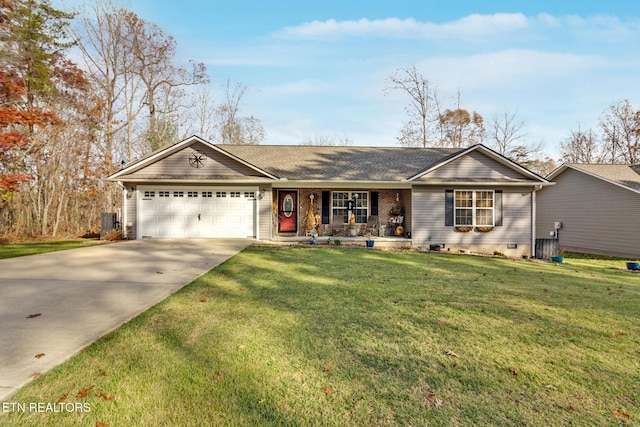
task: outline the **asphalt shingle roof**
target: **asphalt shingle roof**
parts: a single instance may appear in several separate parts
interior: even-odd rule
[[[412,177],[454,156],[464,150],[449,148],[416,148],[382,147],[327,146],[229,145],[224,144],[216,147],[280,178],[292,180],[349,181],[398,181]]]
[[[640,165],[627,165],[605,164],[570,164],[570,166],[576,169],[582,170],[593,175],[595,175],[637,191],[640,191]]]

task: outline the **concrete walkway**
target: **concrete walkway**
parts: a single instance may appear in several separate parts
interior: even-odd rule
[[[254,241],[239,239],[219,240],[144,240],[128,241],[44,254],[0,260],[0,402],[9,398],[37,373],[43,373],[69,358],[100,337],[113,330],[250,245]]]

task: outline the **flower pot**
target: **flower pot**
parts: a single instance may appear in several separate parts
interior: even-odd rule
[[[355,228],[350,228],[349,230],[350,236],[354,237],[357,236],[357,229]]]
[[[627,269],[631,271],[636,271],[640,270],[640,263],[636,262],[626,262]]]
[[[366,247],[369,248],[373,248],[374,246],[375,241],[373,240],[366,240]]]
[[[552,256],[551,259],[552,262],[558,263],[562,263],[564,258],[561,256]]]

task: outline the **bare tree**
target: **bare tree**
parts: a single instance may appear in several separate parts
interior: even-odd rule
[[[113,155],[123,147],[117,147],[116,134],[134,120],[140,109],[134,110],[125,98],[128,85],[122,83],[129,76],[133,67],[133,57],[130,43],[126,40],[130,30],[128,24],[130,13],[123,9],[116,8],[110,0],[100,0],[93,4],[91,16],[83,16],[81,22],[82,28],[75,32],[76,36],[80,41],[79,46],[85,66],[94,87],[98,91],[103,102],[102,138],[101,145],[104,163],[110,166],[114,164]],[[120,114],[127,108],[127,120],[121,120]],[[131,148],[129,140],[128,154],[131,159]]]
[[[165,34],[163,30],[156,25],[143,20],[132,14],[130,18],[130,23],[132,43],[132,51],[135,58],[135,71],[141,80],[145,91],[142,98],[148,112],[147,140],[154,150],[167,141],[170,135],[166,134],[167,127],[159,126],[158,117],[163,114],[163,123],[171,123],[170,116],[181,106],[178,100],[184,97],[184,93],[179,90],[183,87],[208,83],[208,78],[204,64],[190,61],[191,69],[175,66],[176,43],[172,36]]]
[[[499,153],[506,156],[512,150],[514,146],[522,142],[526,137],[524,130],[526,124],[524,120],[518,120],[515,113],[511,113],[505,112],[499,115],[493,117],[487,133],[488,141],[489,146]]]
[[[385,91],[399,90],[410,96],[410,105],[404,108],[408,117],[408,121],[404,123],[400,137],[397,137],[400,145],[408,147],[429,147],[429,135],[431,126],[437,119],[438,114],[434,110],[435,89],[432,87],[430,82],[418,71],[414,63],[409,66],[397,69],[388,79]]]
[[[586,164],[603,163],[605,159],[605,152],[602,145],[594,133],[592,129],[583,130],[579,125],[578,130],[571,130],[570,136],[560,144],[560,151],[563,162],[572,163],[582,163]]]
[[[602,142],[604,143],[607,154],[607,161],[612,163],[617,162],[628,164],[635,164],[640,162],[640,110],[634,111],[629,101],[625,99],[611,105],[607,113],[603,115],[600,121],[600,127],[602,131]]]
[[[216,134],[216,139],[224,144],[235,144],[254,145],[259,144],[265,139],[265,132],[260,120],[253,116],[240,116],[239,113],[241,102],[247,88],[245,85],[238,83],[232,87],[230,81],[228,80],[224,89],[224,102],[215,109]]]
[[[500,115],[494,116],[488,130],[488,145],[496,151],[506,157],[531,169],[540,168],[538,172],[547,170],[552,161],[552,159],[542,157],[542,142],[533,143],[526,140],[527,136],[524,130],[526,122],[517,118],[516,113],[511,113],[505,112]]]

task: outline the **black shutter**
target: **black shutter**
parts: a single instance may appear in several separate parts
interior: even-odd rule
[[[375,216],[379,215],[378,211],[378,207],[379,193],[377,192],[371,192],[370,197],[371,195],[371,215]]]
[[[502,198],[503,194],[502,190],[495,190],[494,194],[495,196],[495,226],[502,226],[503,224],[503,207]]]
[[[445,190],[445,226],[454,226],[454,190]]]
[[[329,224],[330,222],[330,192],[328,191],[322,191],[322,224]]]

